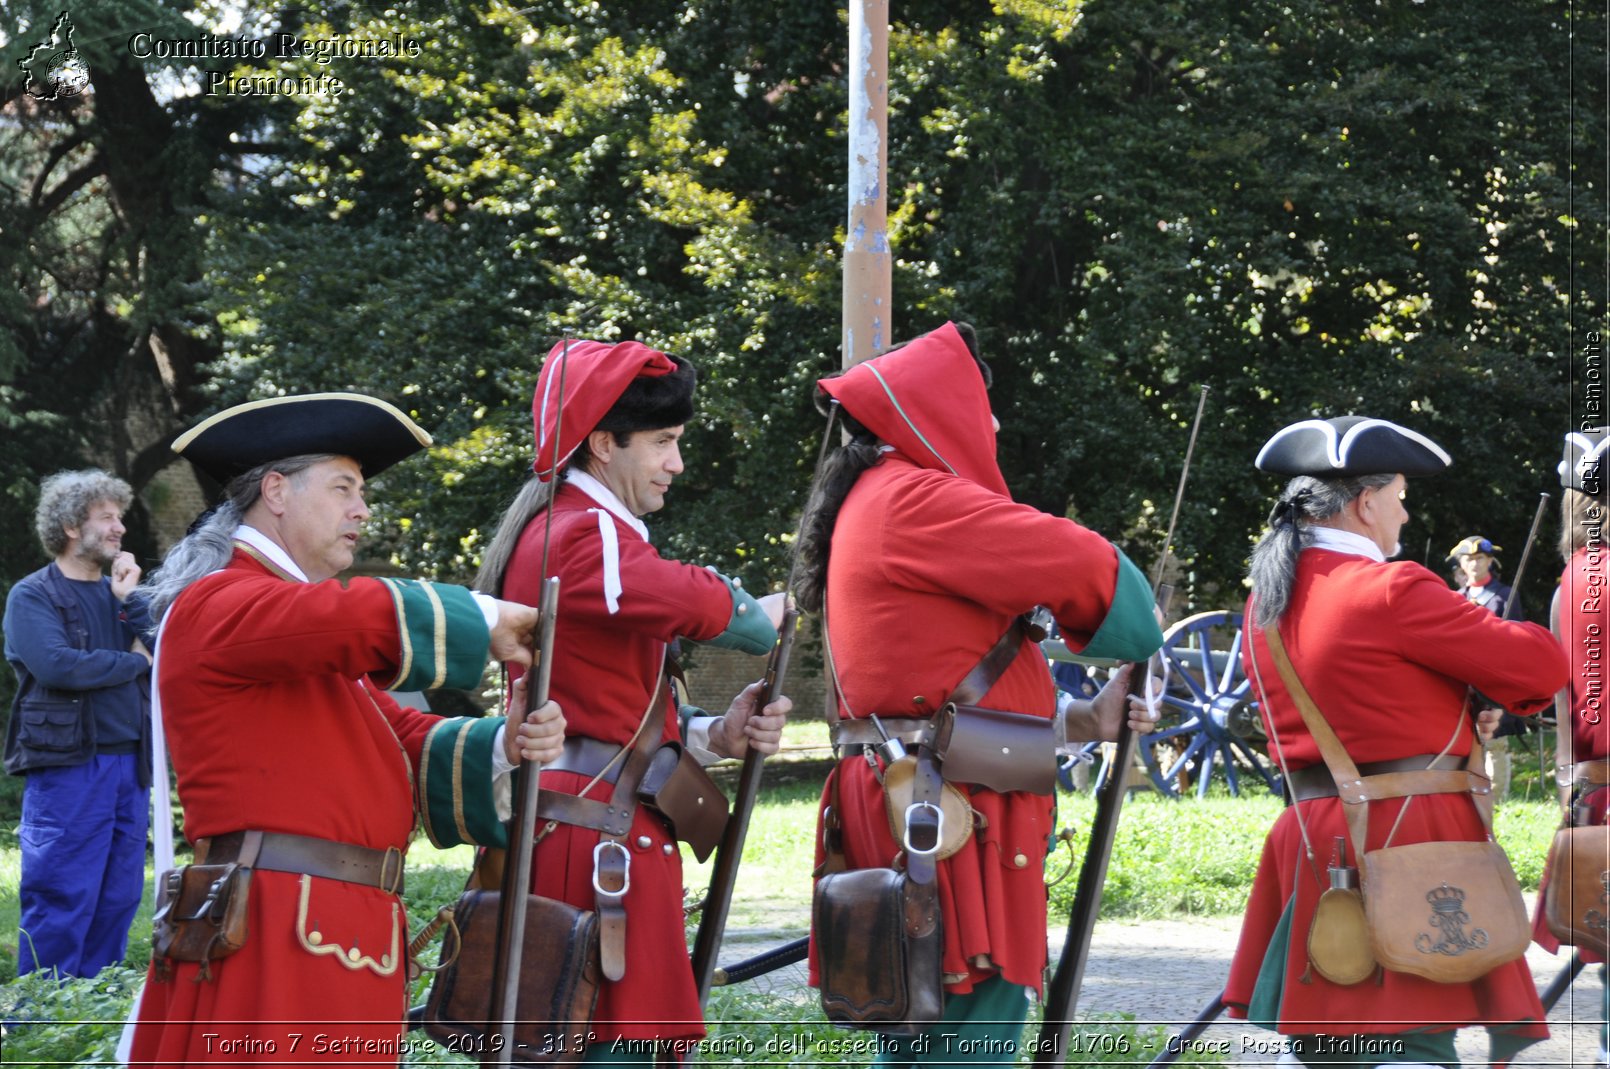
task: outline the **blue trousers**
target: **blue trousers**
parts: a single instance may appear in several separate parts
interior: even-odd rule
[[[97,755],[81,765],[37,770],[27,774],[23,792],[18,973],[55,969],[62,976],[89,977],[126,956],[129,926],[140,904],[144,885],[150,790],[138,786],[137,755]]]

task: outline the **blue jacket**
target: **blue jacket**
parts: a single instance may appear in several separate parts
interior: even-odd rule
[[[76,593],[53,562],[17,582],[7,597],[5,654],[19,680],[5,736],[4,767],[9,774],[22,775],[34,769],[80,764],[95,755],[97,702],[137,700],[140,706],[140,762],[142,783],[150,777],[150,664],[129,646],[150,626],[143,604],[131,598],[119,615],[119,629],[124,632],[118,648],[91,648],[91,631]],[[109,607],[115,604],[108,579],[101,579]],[[21,644],[39,650],[28,662],[18,648]]]

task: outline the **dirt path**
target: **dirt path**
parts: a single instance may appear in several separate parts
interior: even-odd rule
[[[1138,1023],[1161,1023],[1176,1033],[1218,995],[1227,974],[1240,926],[1237,918],[1195,918],[1162,921],[1104,922],[1097,925],[1078,1011],[1082,1019],[1116,1014],[1132,1016]],[[1598,1038],[1599,980],[1594,967],[1581,974],[1550,1015],[1552,1038],[1529,1049],[1512,1064],[1517,1069],[1553,1069],[1593,1065]],[[1231,1066],[1270,1065],[1278,1059],[1279,1042],[1271,1033],[1220,1017],[1199,1038],[1200,1049],[1221,1054]],[[726,963],[774,946],[802,933],[806,922],[803,908],[775,905],[769,927],[734,930],[721,958]],[[1540,991],[1560,972],[1568,959],[1547,954],[1534,946],[1527,957]],[[796,991],[808,998],[802,963],[755,982],[777,991]],[[1457,1048],[1465,1066],[1486,1065],[1485,1035],[1478,1030],[1462,1031]],[[1139,1066],[1162,1051],[1137,1051]],[[1052,954],[1061,953],[1059,934]]]

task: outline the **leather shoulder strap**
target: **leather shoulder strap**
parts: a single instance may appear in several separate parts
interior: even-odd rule
[[[960,705],[977,705],[1017,657],[1027,632],[1026,623],[1022,615],[1014,618],[1000,638],[951,692],[947,700]]]

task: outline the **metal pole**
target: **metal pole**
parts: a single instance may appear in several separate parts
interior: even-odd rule
[[[892,258],[888,238],[887,212],[888,0],[849,0],[848,214],[844,260],[842,324],[842,366],[848,368],[889,348],[891,338]]]

